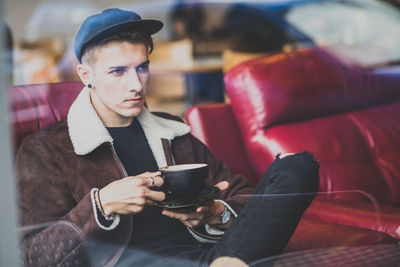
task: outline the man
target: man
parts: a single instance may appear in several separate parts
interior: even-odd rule
[[[72,262],[78,265],[90,263],[95,266],[166,265],[227,264],[238,263],[244,265],[261,258],[279,254],[284,249],[302,214],[313,198],[313,194],[302,197],[296,196],[282,198],[275,194],[313,192],[318,190],[318,165],[311,155],[305,152],[277,159],[270,167],[255,191],[245,178],[231,174],[225,164],[215,161],[206,147],[189,133],[190,128],[175,117],[165,113],[153,114],[148,111],[145,104],[146,88],[149,78],[149,64],[148,55],[153,49],[151,35],[163,28],[160,21],[143,19],[134,12],[115,9],[108,9],[85,20],[76,36],[75,52],[80,64],[77,71],[85,87],[70,108],[67,119],[24,140],[18,153],[16,163],[20,196],[22,225],[46,224],[39,229],[27,231],[23,244],[26,263],[37,266]],[[164,184],[158,168],[169,165],[199,162],[209,164],[209,176],[206,181],[209,187],[216,186],[222,191],[217,199],[191,209],[181,210],[165,209],[155,205],[166,199],[165,194],[157,189]],[[41,256],[44,242],[53,256]],[[86,258],[78,253],[84,247],[88,247],[90,258]],[[248,196],[255,193],[245,206]],[[32,259],[32,255],[38,255],[39,259]],[[72,240],[63,241],[70,235]],[[265,198],[269,193],[275,196]]]

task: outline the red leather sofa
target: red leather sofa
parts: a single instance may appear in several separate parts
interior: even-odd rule
[[[354,261],[359,263],[363,260],[377,257],[376,253],[370,257],[366,257],[366,252],[373,248],[373,251],[382,251],[381,255],[391,255],[398,252],[396,241],[385,233],[369,230],[319,221],[312,218],[303,218],[300,223],[286,250],[286,254],[296,259],[301,258],[303,266],[320,266],[323,261],[325,266],[351,266]],[[17,149],[23,137],[40,129],[51,126],[56,122],[66,117],[68,109],[72,102],[79,92],[83,85],[79,82],[67,82],[63,83],[15,86],[10,89],[10,113],[13,132],[15,149]],[[246,156],[244,143],[239,130],[231,105],[219,105],[202,108],[194,108],[188,113],[188,117],[193,127],[194,132],[198,133],[214,151],[217,158],[227,159],[234,171],[246,174],[256,183],[257,169],[253,168]],[[293,258],[288,257],[280,259],[284,263],[293,262]],[[196,123],[205,127],[202,131],[196,131]],[[212,120],[202,120],[207,117],[212,116]],[[223,134],[223,140],[225,145],[220,141]]]
[[[306,212],[304,219],[338,224],[384,232],[400,241],[400,72],[395,68],[364,69],[358,66],[342,63],[325,50],[318,48],[304,50],[267,56],[247,61],[229,71],[225,76],[225,88],[230,100],[229,104],[208,105],[192,107],[186,114],[186,119],[192,128],[192,133],[205,143],[211,150],[217,159],[227,162],[234,172],[244,174],[255,184],[278,153],[300,152],[306,150],[313,152],[320,165],[320,194]]]
[[[14,148],[16,152],[18,148],[25,136],[32,134],[41,129],[49,127],[61,120],[66,118],[70,106],[83,87],[82,82],[64,82],[60,83],[37,84],[14,86],[9,89],[10,121],[13,134]]]

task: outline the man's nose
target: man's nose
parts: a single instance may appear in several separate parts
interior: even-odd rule
[[[141,92],[143,88],[142,85],[142,84],[136,71],[131,71],[130,75],[129,76],[129,90],[132,91]]]

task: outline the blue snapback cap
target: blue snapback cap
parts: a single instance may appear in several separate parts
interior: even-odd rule
[[[118,8],[105,9],[100,13],[92,15],[85,19],[75,37],[75,43],[74,47],[75,53],[80,63],[81,63],[82,53],[87,45],[103,39],[110,35],[122,32],[133,32],[137,31],[151,35],[159,31],[163,27],[163,23],[159,20],[143,19],[136,13],[132,11],[118,9]]]

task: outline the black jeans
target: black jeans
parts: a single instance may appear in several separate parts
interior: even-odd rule
[[[250,198],[245,207],[219,241],[215,244],[192,248],[179,246],[168,248],[168,252],[162,251],[135,251],[143,256],[133,262],[123,261],[119,266],[206,266],[218,257],[225,256],[237,257],[249,264],[258,260],[278,255],[282,253],[299,222],[304,212],[308,207],[318,191],[319,179],[319,165],[312,155],[307,151],[282,158],[277,157],[275,161],[268,168],[251,197],[247,196],[237,196]]]
[[[221,256],[228,256],[237,257],[249,264],[260,259],[277,255],[283,252],[289,240],[297,226],[304,212],[308,207],[318,191],[319,181],[319,163],[314,159],[313,155],[305,151],[301,153],[296,154],[282,158],[277,157],[267,170],[247,204],[218,243],[211,249],[210,253],[212,253],[211,260]]]

